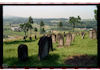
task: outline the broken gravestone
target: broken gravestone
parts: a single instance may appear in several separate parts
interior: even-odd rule
[[[20,46],[19,44],[18,51],[18,58],[23,61],[25,61],[28,57],[28,49],[27,45],[21,44]]]
[[[48,57],[49,51],[50,48],[53,52],[52,40],[51,37],[43,36],[42,36],[39,41],[38,43],[39,47],[39,51],[38,55],[39,59],[40,60],[46,57],[47,55]]]

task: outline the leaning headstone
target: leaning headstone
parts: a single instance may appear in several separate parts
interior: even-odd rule
[[[25,61],[28,57],[28,49],[27,45],[21,44],[20,46],[19,44],[18,51],[18,58],[23,61]]]
[[[53,33],[52,36],[52,42],[55,43],[56,41],[56,34]]]
[[[72,38],[72,34],[71,33],[67,33],[66,36],[65,44],[66,46],[70,46],[71,44]]]
[[[38,43],[39,47],[39,51],[38,55],[39,59],[40,60],[46,57],[49,53],[49,49],[51,49],[53,51],[52,41],[51,37],[43,36],[42,36],[39,41]]]
[[[74,41],[75,37],[74,33],[73,35],[72,33],[72,43]]]

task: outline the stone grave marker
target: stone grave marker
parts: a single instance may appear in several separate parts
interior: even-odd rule
[[[90,31],[89,34],[89,38],[97,39],[95,38],[97,38],[97,34],[96,29],[95,31],[94,29]]]
[[[39,47],[39,51],[38,54],[39,60],[40,60],[46,57],[47,55],[48,57],[49,51],[50,48],[53,52],[52,40],[51,37],[43,36],[42,36],[39,41],[38,43]]]
[[[60,34],[58,38],[58,42],[59,46],[57,47],[63,47],[64,42],[64,38],[62,34]]]
[[[18,58],[23,61],[25,61],[28,57],[28,49],[27,45],[21,44],[20,46],[19,44],[18,51]]]
[[[56,34],[53,33],[52,36],[52,42],[55,43],[56,43]]]
[[[72,38],[72,34],[71,33],[67,33],[66,36],[65,44],[66,46],[70,46],[71,44]]]
[[[74,41],[75,37],[74,33],[73,35],[72,33],[72,43]]]

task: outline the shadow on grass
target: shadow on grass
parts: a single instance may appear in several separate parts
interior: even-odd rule
[[[30,67],[34,68],[35,67],[46,67],[44,68],[49,67],[54,67],[55,65],[58,66],[56,65],[60,66],[61,64],[58,63],[59,55],[55,54],[51,54],[50,56],[50,54],[43,59],[39,61],[38,59],[38,55],[29,56],[27,60],[26,61],[22,61],[17,58],[18,57],[14,58],[16,57],[8,58],[4,58],[4,64],[6,64],[10,67],[14,67],[14,66],[18,68]]]
[[[75,56],[71,56],[65,59],[65,64],[72,65],[70,66],[77,67],[88,67],[92,66],[93,67],[97,67],[97,56],[93,55],[77,55]]]
[[[33,42],[37,40],[30,40],[32,41],[28,40],[24,41],[25,40],[22,41],[18,40],[16,41],[9,41],[11,42],[7,41],[9,42],[4,42],[4,44],[12,44],[23,43]]]

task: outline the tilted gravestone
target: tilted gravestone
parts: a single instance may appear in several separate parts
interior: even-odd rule
[[[28,49],[27,45],[21,44],[20,46],[19,44],[18,51],[18,58],[23,61],[25,61],[28,57]]]
[[[45,57],[49,54],[49,50],[50,48],[53,52],[52,40],[51,37],[43,36],[42,36],[39,41],[38,43],[39,47],[39,51],[38,54],[39,60],[43,59]]]
[[[66,36],[65,44],[66,46],[70,46],[72,41],[72,34],[71,33],[67,33]]]
[[[72,43],[74,41],[75,37],[74,33],[73,35],[72,33]]]
[[[52,36],[52,42],[55,43],[56,41],[56,34],[53,33]]]

